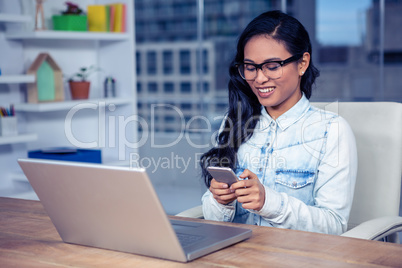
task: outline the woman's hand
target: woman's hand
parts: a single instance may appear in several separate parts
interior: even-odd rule
[[[229,189],[228,184],[216,181],[217,180],[213,179],[212,178],[209,190],[213,195],[214,199],[219,203],[225,205],[235,200],[236,198],[236,194]]]
[[[230,190],[235,193],[238,202],[242,203],[242,207],[245,209],[251,209],[257,211],[261,210],[265,202],[265,189],[259,180],[256,174],[252,173],[249,169],[245,169],[243,173],[239,177],[244,179],[249,178],[246,180],[242,180],[235,183],[231,185]]]

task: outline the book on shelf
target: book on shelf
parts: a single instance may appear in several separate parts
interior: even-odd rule
[[[87,7],[88,27],[88,31],[107,32],[126,32],[126,5],[123,3],[113,3],[106,5],[90,5]]]
[[[88,27],[88,31],[102,32],[106,32],[107,30],[107,21],[106,6],[102,5],[88,5],[87,8]]]
[[[113,32],[114,28],[115,11],[115,7],[111,5],[107,5],[106,7],[107,17],[107,31],[109,32]]]

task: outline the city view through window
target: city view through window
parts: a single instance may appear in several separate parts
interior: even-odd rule
[[[228,66],[234,55],[237,38],[246,25],[255,17],[265,11],[279,9],[297,18],[308,30],[313,46],[313,60],[320,73],[310,101],[317,102],[356,101],[402,101],[402,33],[399,28],[402,23],[402,0],[339,0],[335,1],[325,0],[197,0],[135,0],[136,65],[138,104],[138,114],[148,123],[139,126],[139,135],[150,137],[139,152],[142,158],[155,160],[143,164],[150,170],[154,170],[150,176],[160,184],[187,186],[194,189],[200,189],[200,180],[198,162],[200,155],[214,145],[214,135],[219,127],[227,108]],[[183,164],[172,168],[154,168],[152,163],[164,158],[169,158]],[[193,195],[198,198],[205,189],[201,189]],[[164,181],[166,177],[172,178]]]
[[[173,120],[178,116],[174,106],[182,112],[181,116],[186,123],[192,118],[201,114],[210,118],[224,114],[227,100],[228,66],[234,54],[237,37],[249,21],[263,11],[285,8],[287,13],[294,16],[302,22],[309,32],[313,45],[313,60],[321,72],[312,95],[312,101],[402,101],[402,93],[400,89],[402,63],[402,33],[396,30],[402,23],[402,19],[399,15],[402,10],[402,1],[392,0],[384,0],[385,17],[381,18],[380,1],[376,0],[337,1],[319,0],[296,1],[260,0],[247,1],[241,0],[178,0],[172,1],[146,0],[135,0],[137,84],[139,113],[146,119],[150,119],[151,110],[155,121],[154,132],[174,132],[181,128],[181,120]],[[199,10],[202,3],[202,27],[199,27]],[[188,130],[199,127],[196,121]],[[199,36],[200,28],[202,32],[201,40]],[[200,64],[199,50],[202,56]]]

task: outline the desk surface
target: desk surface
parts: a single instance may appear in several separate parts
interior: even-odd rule
[[[362,266],[379,267],[383,266],[402,267],[402,245],[356,239],[298,231],[256,226],[249,226],[253,231],[253,236],[245,241],[185,264],[119,252],[88,247],[63,243],[40,202],[7,198],[0,198],[0,267],[7,267],[162,267],[166,268],[187,266],[196,267],[279,267],[353,267]]]

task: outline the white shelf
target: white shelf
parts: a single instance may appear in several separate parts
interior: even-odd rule
[[[11,22],[22,23],[31,21],[31,16],[26,15],[22,15],[6,14],[0,14],[0,22]]]
[[[31,83],[35,82],[35,75],[0,75],[0,84],[4,84],[19,83]]]
[[[124,105],[132,103],[132,100],[125,98],[108,98],[106,99],[88,99],[84,100],[66,101],[60,102],[38,103],[25,103],[15,104],[15,111],[20,112],[42,112],[57,111],[68,110],[79,104],[98,104],[104,102],[106,106],[111,104],[118,105]]]
[[[82,1],[85,5],[114,3],[115,2],[126,3],[126,21],[127,31],[123,33],[104,32],[54,31],[50,30],[34,31],[35,14],[24,16],[33,12],[22,13],[34,9],[36,4],[24,2],[36,2],[32,0],[0,0],[0,62],[11,64],[18,69],[25,69],[31,65],[39,53],[45,52],[50,54],[65,73],[71,73],[83,66],[95,65],[102,70],[102,74],[114,77],[118,83],[118,98],[103,98],[103,75],[95,75],[97,89],[90,89],[99,92],[87,100],[72,100],[67,96],[65,101],[55,102],[26,103],[22,101],[26,95],[25,86],[36,82],[36,76],[27,76],[25,72],[10,71],[6,66],[0,66],[3,72],[0,76],[0,106],[9,106],[13,104],[18,117],[18,126],[22,133],[13,137],[0,137],[0,176],[0,196],[4,186],[10,187],[10,195],[25,198],[31,194],[26,191],[24,183],[29,184],[23,174],[12,175],[20,170],[15,159],[27,157],[27,151],[31,148],[43,147],[43,143],[52,146],[62,146],[71,143],[64,132],[66,114],[74,115],[70,112],[77,112],[73,125],[73,133],[79,141],[84,142],[95,140],[107,144],[120,135],[127,135],[130,139],[137,140],[137,129],[136,122],[131,123],[121,130],[116,128],[114,133],[105,128],[105,133],[99,134],[99,123],[103,129],[103,111],[109,116],[123,117],[127,118],[134,113],[137,103],[136,96],[134,16],[134,0],[92,0]],[[45,23],[51,22],[51,15],[65,5],[65,0],[48,0],[44,4],[49,12],[45,12]],[[111,161],[119,158],[121,154],[118,146],[108,146],[102,153],[102,157]],[[107,117],[105,123],[112,128],[113,121],[109,122]],[[137,151],[128,147],[126,152]]]
[[[12,179],[15,181],[25,182],[29,182],[27,178],[23,172],[16,172],[12,174]]]
[[[21,143],[26,142],[33,141],[37,139],[37,135],[35,134],[19,134],[21,135],[13,136],[0,136],[0,145],[8,144]]]
[[[6,38],[11,39],[17,39],[21,40],[28,39],[42,39],[47,40],[51,39],[78,40],[110,40],[112,41],[125,40],[129,39],[130,35],[126,33],[121,33],[99,32],[87,32],[89,31],[84,32],[64,31],[53,31],[49,30],[47,31],[43,31],[21,32],[11,32],[5,34]]]

